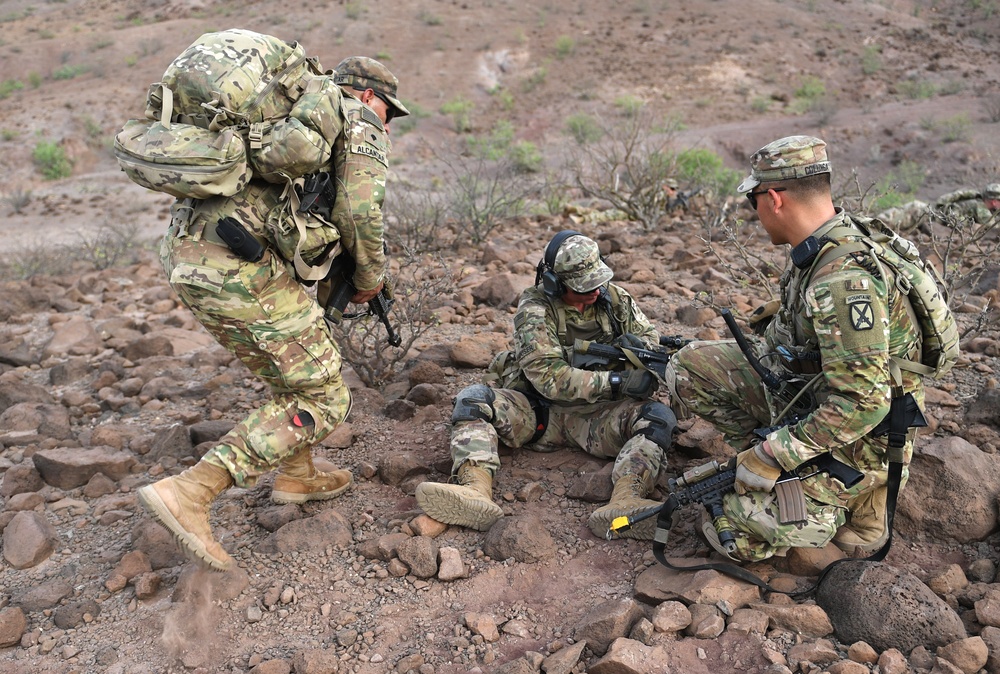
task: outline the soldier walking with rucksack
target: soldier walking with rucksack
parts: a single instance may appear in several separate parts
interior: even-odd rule
[[[753,314],[749,320],[762,339],[747,354],[736,341],[697,341],[681,349],[668,364],[666,378],[677,417],[697,415],[712,423],[738,452],[734,491],[723,496],[723,511],[735,533],[735,544],[723,545],[712,521],[702,523],[706,539],[718,552],[738,561],[759,561],[797,547],[825,547],[831,540],[847,552],[885,550],[896,493],[905,484],[916,428],[925,424],[923,376],[946,373],[958,357],[958,335],[954,319],[914,245],[873,220],[859,219],[834,206],[831,194],[831,167],[823,140],[805,135],[776,139],[750,156],[751,172],[737,190],[745,194],[774,245],[790,245],[790,265],[781,278],[780,298]],[[843,463],[858,478],[845,483],[817,464]]]
[[[324,318],[324,310],[304,282],[322,279],[334,256],[345,251],[354,261],[352,302],[366,303],[384,288],[386,268],[381,207],[385,192],[390,120],[409,113],[397,97],[397,79],[380,62],[362,56],[345,59],[327,75],[298,46],[242,30],[205,35],[173,63],[164,82],[151,87],[149,122],[136,121],[119,135],[121,164],[138,183],[178,195],[159,256],[173,290],[209,332],[270,387],[271,399],[240,422],[190,469],[139,489],[138,497],[149,512],[169,530],[187,555],[212,569],[226,570],[233,560],[211,534],[208,508],[217,495],[234,484],[249,488],[265,473],[277,468],[271,498],[279,504],[335,498],[352,486],[349,470],[318,471],[310,450],[345,420],[351,407],[351,395],[341,376],[341,356]],[[167,137],[178,156],[187,151],[184,141],[202,133],[204,147],[236,142],[245,154],[230,152],[211,168],[226,172],[230,156],[242,157],[243,164],[213,184],[189,167],[176,177],[168,156],[143,156],[150,136]],[[185,75],[185,67],[203,75],[208,87]],[[242,78],[251,82],[228,91],[227,85]],[[236,100],[244,89],[250,89],[251,98]],[[198,102],[217,88],[215,100]],[[191,93],[198,87],[211,90],[207,95]]]

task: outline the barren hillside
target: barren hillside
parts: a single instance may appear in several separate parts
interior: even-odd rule
[[[919,199],[1000,180],[1000,10],[994,1],[850,0],[705,0],[684,4],[662,0],[517,2],[513,0],[365,0],[293,3],[180,0],[0,0],[0,256],[9,268],[62,251],[31,280],[6,280],[0,297],[0,526],[5,527],[0,593],[0,673],[191,672],[457,674],[461,672],[832,672],[1000,672],[1000,555],[996,329],[973,330],[977,310],[998,299],[995,266],[962,306],[964,361],[927,393],[931,421],[900,508],[896,540],[887,562],[901,593],[913,590],[920,626],[891,614],[880,630],[850,639],[817,616],[814,596],[755,595],[752,588],[718,576],[669,573],[654,561],[648,542],[597,540],[585,526],[590,512],[608,495],[610,466],[575,452],[505,452],[495,495],[512,522],[511,541],[428,522],[411,497],[418,481],[447,479],[450,400],[508,342],[515,294],[531,281],[540,251],[555,231],[576,227],[600,240],[610,265],[664,334],[721,338],[726,328],[699,293],[746,313],[767,292],[735,284],[705,248],[706,210],[675,211],[649,232],[572,189],[552,188],[544,203],[497,225],[483,243],[472,243],[460,223],[442,223],[427,279],[450,273],[454,283],[434,299],[441,325],[421,335],[384,387],[370,388],[348,369],[355,402],[349,421],[316,455],[355,473],[356,486],[339,500],[301,507],[270,504],[270,477],[251,490],[231,489],[213,508],[212,525],[240,568],[212,577],[184,562],[135,500],[135,489],[188,464],[262,399],[263,387],[206,334],[173,296],[151,251],[104,271],[78,271],[75,263],[95,256],[93,233],[109,229],[152,241],[163,231],[171,199],[128,183],[113,158],[110,139],[127,118],[142,116],[144,93],[177,54],[203,32],[239,26],[299,41],[329,69],[348,54],[382,59],[400,79],[400,96],[415,114],[393,128],[388,210],[401,229],[416,194],[446,196],[455,179],[455,147],[506,129],[538,157],[524,180],[563,175],[576,144],[567,122],[585,116],[613,125],[634,106],[673,124],[675,149],[705,148],[742,173],[752,151],[779,136],[807,132],[827,139],[839,193],[856,204],[858,192],[906,187]],[[727,453],[718,436],[699,424],[686,424],[668,466],[671,475]],[[670,554],[689,563],[710,552],[694,532],[699,513],[687,510],[670,538]],[[807,587],[815,560],[792,560],[754,570],[788,590]],[[46,180],[40,147],[60,148],[71,162],[67,177]],[[895,591],[883,577],[872,606]]]

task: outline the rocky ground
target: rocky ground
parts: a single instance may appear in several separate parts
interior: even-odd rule
[[[965,334],[960,366],[928,388],[929,428],[920,442],[897,518],[897,536],[884,565],[845,565],[821,593],[794,596],[835,553],[828,551],[750,567],[782,591],[768,595],[712,572],[674,573],[657,564],[647,542],[598,540],[585,525],[590,512],[609,496],[608,465],[576,452],[505,452],[495,494],[508,516],[488,534],[440,526],[421,515],[411,494],[420,480],[446,478],[451,396],[480,376],[491,355],[508,344],[513,299],[532,279],[539,252],[558,229],[579,228],[599,239],[618,280],[634,294],[662,333],[704,338],[726,336],[718,306],[748,312],[768,290],[738,285],[706,244],[705,211],[676,212],[651,232],[589,207],[593,204],[567,191],[563,213],[506,221],[480,246],[443,228],[438,258],[456,280],[431,301],[442,325],[416,339],[398,374],[377,390],[347,370],[356,403],[347,424],[315,451],[318,457],[354,472],[355,488],[336,501],[299,507],[271,505],[268,476],[252,489],[231,489],[213,506],[212,526],[239,566],[229,574],[207,574],[186,563],[135,501],[135,489],[189,464],[264,397],[263,387],[208,337],[173,297],[151,253],[103,272],[76,270],[94,251],[61,254],[31,281],[5,281],[0,298],[0,524],[4,532],[0,574],[0,672],[421,672],[830,672],[834,674],[1000,671],[997,360],[1000,350],[996,328],[972,329],[979,311],[999,295],[994,268],[957,309]],[[456,139],[454,118],[441,107],[460,96],[474,104],[471,134],[483,134],[504,118],[556,168],[566,148],[565,119],[576,111],[608,115],[626,95],[685,122],[677,142],[713,150],[741,171],[750,152],[777,136],[802,132],[827,138],[840,182],[856,170],[862,187],[911,161],[923,174],[920,199],[1000,177],[997,121],[988,113],[1000,98],[1000,29],[992,3],[845,0],[832,3],[761,1],[752,8],[730,0],[684,4],[637,0],[609,8],[596,0],[544,3],[428,1],[307,3],[74,0],[37,4],[0,2],[0,52],[6,96],[0,98],[3,257],[8,268],[108,227],[127,228],[143,242],[161,231],[169,200],[126,183],[108,150],[108,136],[140,109],[146,86],[200,32],[237,25],[300,40],[330,68],[346,53],[366,53],[388,61],[402,82],[403,99],[422,111],[411,129],[394,128],[394,184],[431,187],[447,180],[433,149]],[[687,422],[671,456],[667,477],[728,453],[715,433]],[[668,555],[688,565],[710,552],[694,532],[700,513],[688,508],[669,538]],[[55,140],[76,161],[69,178],[45,182],[31,158],[38,139]],[[800,88],[821,79],[829,105],[801,106]],[[740,251],[717,242],[713,251],[734,265]],[[753,250],[768,250],[763,237],[749,237]]]

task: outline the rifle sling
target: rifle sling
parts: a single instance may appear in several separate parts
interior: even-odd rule
[[[668,499],[660,510],[657,519],[657,526],[653,543],[653,552],[656,559],[667,568],[677,571],[713,570],[756,586],[765,592],[779,592],[794,597],[806,595],[815,591],[834,567],[843,562],[880,562],[887,556],[892,544],[894,514],[901,483],[903,462],[890,459],[888,467],[886,514],[887,539],[880,549],[866,558],[843,558],[830,563],[820,572],[815,583],[802,590],[791,592],[776,590],[757,576],[740,566],[730,563],[717,562],[687,566],[677,566],[670,563],[665,556],[664,551],[677,503],[675,499]],[[899,458],[900,448],[895,448],[890,444],[890,458]]]

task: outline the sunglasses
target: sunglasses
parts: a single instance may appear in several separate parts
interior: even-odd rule
[[[385,121],[386,124],[390,123],[396,113],[396,108],[387,98],[387,97],[373,89],[374,95],[384,102],[386,106]]]
[[[752,208],[756,211],[757,209],[757,196],[761,195],[766,194],[771,190],[778,192],[787,191],[788,188],[780,187],[778,188],[770,188],[770,190],[764,190],[757,192],[750,191],[745,194]]]

